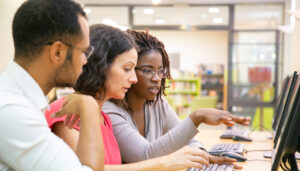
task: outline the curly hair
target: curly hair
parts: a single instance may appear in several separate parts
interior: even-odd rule
[[[90,26],[90,44],[94,47],[94,51],[88,60],[87,64],[83,68],[82,74],[79,77],[74,87],[75,90],[83,94],[91,95],[91,96],[95,97],[96,93],[101,89],[101,99],[103,99],[106,93],[105,84],[107,74],[111,65],[119,55],[134,48],[136,49],[136,45],[134,41],[130,35],[125,32],[113,27],[101,24],[98,24]]]
[[[162,95],[167,95],[165,94],[166,84],[165,86],[166,79],[171,79],[169,57],[165,49],[163,42],[157,39],[155,36],[151,35],[147,29],[144,30],[146,31],[141,31],[127,30],[127,34],[128,32],[133,38],[138,48],[138,60],[142,58],[143,56],[152,52],[155,51],[159,52],[161,54],[162,58],[163,67],[168,69],[167,70],[166,77],[161,79],[161,87],[157,95],[156,102],[159,100],[162,100]],[[132,112],[132,110],[128,104],[127,93],[124,100],[117,100],[113,99],[109,100],[111,101],[117,105],[127,110]],[[151,102],[153,101],[147,101],[147,103]]]
[[[163,42],[157,39],[155,36],[151,35],[147,29],[144,30],[146,31],[141,31],[127,30],[127,31],[134,39],[139,49],[138,52],[138,60],[142,58],[145,55],[150,53],[154,51],[156,51],[160,53],[162,57],[163,68],[167,68],[167,71],[166,78],[162,78],[161,83],[161,87],[157,95],[157,100],[161,99],[162,94],[165,95],[165,91],[166,87],[165,83],[166,79],[171,79],[170,70],[170,66],[169,57],[165,49]]]

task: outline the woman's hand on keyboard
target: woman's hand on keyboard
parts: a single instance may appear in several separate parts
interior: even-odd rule
[[[180,149],[175,152],[163,157],[161,161],[166,171],[169,170],[180,170],[193,167],[202,169],[202,165],[204,165],[208,166],[209,164],[209,157],[210,155],[205,151],[201,149],[194,147],[188,146],[186,146]]]
[[[229,164],[234,166],[234,170],[235,169],[241,170],[243,167],[236,164],[233,162],[236,162],[236,160],[228,157],[218,157],[210,155],[209,156],[209,160],[210,164]]]
[[[251,118],[247,117],[244,117],[236,116],[227,111],[225,111],[209,108],[202,108],[204,109],[200,109],[192,113],[190,116],[196,127],[200,124],[203,123],[205,123],[209,125],[218,125],[223,123],[224,124],[228,126],[232,126],[236,123],[238,123],[244,125],[249,125]]]

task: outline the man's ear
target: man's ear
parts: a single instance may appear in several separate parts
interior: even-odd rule
[[[68,49],[67,45],[66,45],[60,41],[55,41],[50,47],[50,62],[51,60],[54,64],[59,65],[63,64],[65,60],[67,55]]]

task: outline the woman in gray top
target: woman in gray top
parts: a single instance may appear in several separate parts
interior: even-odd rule
[[[218,125],[222,123],[231,126],[236,122],[246,125],[249,124],[249,118],[239,117],[234,116],[228,112],[214,109],[201,109],[193,113],[181,122],[177,115],[167,102],[162,96],[164,94],[166,78],[170,79],[169,58],[165,50],[162,42],[155,37],[144,31],[139,32],[135,31],[129,31],[135,40],[139,49],[137,66],[135,66],[138,83],[133,85],[126,94],[125,99],[121,101],[110,100],[112,102],[106,102],[103,106],[103,111],[108,114],[111,119],[115,135],[120,149],[123,162],[130,163],[160,156],[171,153],[187,144],[194,146],[202,147],[201,143],[191,139],[198,132],[197,128],[200,123],[204,123],[212,125]],[[218,163],[228,162],[215,157],[211,157],[211,162]]]

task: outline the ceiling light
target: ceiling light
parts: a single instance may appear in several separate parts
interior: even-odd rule
[[[156,19],[155,22],[157,24],[165,24],[165,20],[161,18],[162,19]]]
[[[84,8],[84,10],[86,14],[90,14],[92,10],[89,8]]]
[[[276,54],[274,53],[271,54],[272,59],[276,59]]]
[[[219,13],[220,11],[220,9],[216,7],[211,7],[210,9],[209,7],[209,12],[212,13]]]
[[[154,13],[154,10],[151,8],[145,8],[144,11],[145,14],[149,14],[150,15]]]
[[[159,4],[163,1],[161,0],[152,0],[152,3],[155,5]]]
[[[218,24],[223,23],[224,20],[221,18],[213,18],[213,23],[214,23]]]
[[[207,15],[205,14],[198,14],[196,15],[200,18],[207,18]]]
[[[125,26],[120,25],[114,21],[109,18],[104,18],[101,22],[104,24],[114,27],[118,28],[123,31],[127,31],[125,30],[129,29]]]

